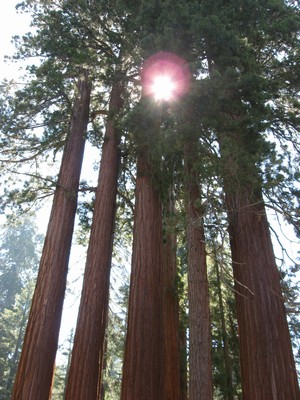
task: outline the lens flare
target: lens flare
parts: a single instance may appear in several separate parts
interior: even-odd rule
[[[153,84],[151,88],[151,90],[153,93],[155,100],[166,100],[166,101],[170,100],[173,96],[176,89],[176,85],[172,80],[171,76],[165,75],[159,75],[156,77],[154,77]]]
[[[152,97],[157,101],[170,101],[174,100],[188,92],[190,81],[190,72],[186,61],[180,57],[172,53],[166,52],[159,52],[145,60],[141,72],[143,91],[143,95]]]

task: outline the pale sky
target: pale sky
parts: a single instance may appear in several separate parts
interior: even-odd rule
[[[29,23],[30,25],[30,18],[28,14],[21,14],[16,12],[15,5],[21,1],[17,0],[0,0],[0,81],[4,78],[12,79],[17,78],[19,74],[18,71],[19,66],[15,63],[10,63],[4,62],[4,55],[12,55],[14,52],[14,47],[11,41],[12,36],[24,34],[30,30]]]

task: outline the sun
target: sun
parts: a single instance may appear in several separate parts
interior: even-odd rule
[[[142,65],[141,70],[141,80],[143,92],[143,96],[148,96],[160,102],[166,101],[167,102],[171,102],[175,101],[188,92],[190,84],[190,79],[191,75],[189,69],[188,63],[183,59],[177,55],[172,53],[161,51],[147,58]]]
[[[171,99],[174,95],[175,89],[176,91],[176,86],[171,77],[167,75],[159,75],[155,77],[154,77],[152,86],[151,87],[151,92],[152,92],[155,99],[155,100],[160,101],[167,101]]]

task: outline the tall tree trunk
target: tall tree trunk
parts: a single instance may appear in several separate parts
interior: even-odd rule
[[[81,301],[77,323],[65,399],[70,400],[97,400],[97,390],[101,376],[105,333],[107,322],[109,287],[116,205],[117,182],[119,166],[120,153],[119,149],[120,137],[115,125],[115,113],[119,111],[122,106],[121,93],[123,88],[119,83],[115,83],[112,88],[107,125],[102,151],[101,167],[95,201],[93,219],[87,257]]]
[[[235,132],[230,134],[219,136],[224,177],[224,184],[228,214],[230,239],[235,283],[237,312],[239,331],[242,385],[244,400],[258,399],[263,400],[294,400],[299,399],[299,391],[283,297],[281,292],[280,277],[275,260],[264,203],[261,192],[261,185],[258,171],[245,144],[246,138],[242,133]]]
[[[220,273],[219,266],[217,261],[215,261],[215,268],[216,272],[217,284],[218,300],[220,313],[222,333],[224,360],[226,375],[226,400],[234,400],[233,379],[233,375],[231,361],[229,352],[228,333],[226,328],[225,313],[223,298],[222,293],[222,285],[220,277]]]
[[[229,221],[232,255],[236,294],[237,313],[239,328],[240,352],[243,395],[244,400],[253,399],[272,400],[276,399],[289,400],[299,399],[299,391],[289,332],[287,323],[283,298],[281,292],[279,273],[276,266],[265,209],[262,198],[250,199],[245,192],[235,196],[227,196],[227,201],[229,212]]]
[[[213,388],[212,387],[212,366],[211,343],[211,334],[208,285],[204,229],[203,222],[203,215],[199,204],[201,197],[198,175],[194,165],[196,144],[193,140],[185,146],[185,156],[187,180],[187,237],[188,259],[188,287],[189,309],[189,336],[190,340],[189,371],[190,376],[189,385],[189,400],[207,400],[212,399]]]
[[[78,83],[78,93],[74,103],[70,124],[70,129],[64,151],[56,189],[54,195],[53,204],[42,254],[37,282],[34,294],[22,351],[11,400],[48,400],[52,381],[64,297],[65,293],[67,272],[77,204],[77,195],[85,142],[85,133],[88,124],[91,84],[85,72]]]
[[[162,353],[163,347],[162,336],[162,214],[160,196],[151,179],[151,167],[148,160],[148,152],[146,148],[139,156],[137,167],[136,196],[134,222],[132,266],[129,300],[128,322],[124,361],[121,400],[163,400],[162,363]]]
[[[178,289],[176,284],[177,280],[176,247],[176,234],[170,222],[175,211],[171,199],[170,201],[169,211],[166,211],[165,220],[166,218],[166,225],[163,249],[163,300],[164,348],[164,383],[165,387],[164,396],[164,400],[181,400],[180,371],[181,364],[180,355],[179,308]]]

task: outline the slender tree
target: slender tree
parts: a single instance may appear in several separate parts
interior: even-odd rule
[[[120,156],[119,144],[120,140],[120,133],[117,127],[117,115],[123,105],[121,98],[123,83],[119,81],[113,84],[110,99],[106,131],[103,144],[101,164],[94,208],[93,220],[91,229],[83,287],[70,368],[65,398],[70,400],[77,399],[98,399],[97,389],[101,380],[104,346],[105,332],[107,321],[109,290],[109,283],[112,253],[118,175]]]
[[[28,398],[39,400],[48,400],[51,386],[61,318],[68,266],[77,202],[77,194],[85,141],[85,135],[88,122],[91,85],[87,71],[83,71],[79,79],[70,122],[70,129],[64,151],[49,222],[40,264],[39,272],[22,351],[12,395],[12,400]]]
[[[235,378],[232,365],[234,362],[232,354],[232,350],[237,350],[237,345],[235,349],[231,349],[230,336],[230,329],[226,320],[228,313],[232,314],[233,312],[226,303],[227,299],[224,294],[222,279],[224,280],[224,271],[220,272],[219,260],[217,256],[217,252],[219,253],[223,250],[221,249],[216,250],[216,244],[213,244],[213,256],[210,281],[211,296],[215,298],[214,316],[214,321],[212,317],[212,326],[214,327],[213,336],[213,340],[219,344],[215,346],[215,350],[213,358],[215,367],[214,372],[215,378],[214,382],[226,400],[234,400],[236,389],[236,376]],[[230,287],[228,283],[228,290]],[[223,265],[222,268],[226,268]],[[213,308],[213,303],[211,307]]]

